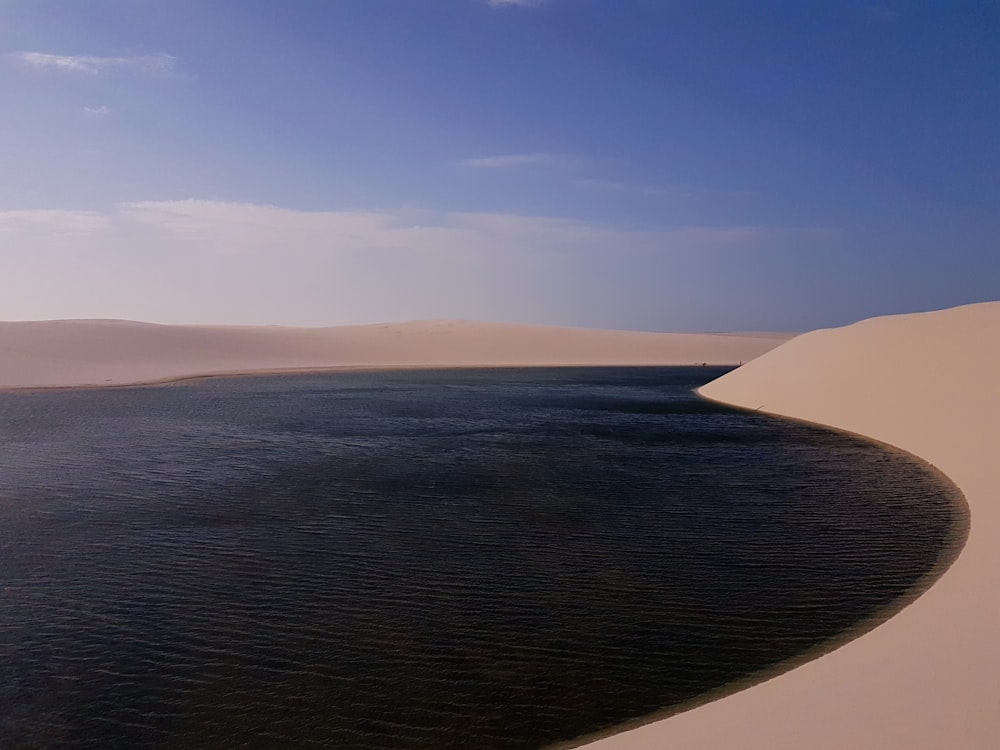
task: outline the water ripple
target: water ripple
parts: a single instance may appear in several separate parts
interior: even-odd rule
[[[13,748],[306,747],[341,748],[537,748],[687,701],[821,644],[904,595],[937,564],[960,524],[954,490],[914,459],[858,439],[710,405],[691,394],[715,369],[372,372],[219,380],[161,388],[0,394],[0,746]]]

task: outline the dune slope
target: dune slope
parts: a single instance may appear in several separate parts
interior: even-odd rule
[[[1000,423],[1000,301],[928,313],[872,319],[844,328],[805,334],[701,389],[704,396],[734,405],[807,420],[866,435],[914,453],[942,470],[964,492],[971,515],[971,532],[957,560],[925,594],[882,625],[837,650],[767,682],[680,715],[592,743],[594,750],[680,749],[809,750],[990,750],[1000,746]]]
[[[752,359],[791,337],[784,334],[703,334],[649,333],[454,321],[435,321],[323,328],[174,326],[111,320],[0,322],[0,388],[132,384],[211,374],[257,372],[306,368],[429,366],[643,365],[735,364]]]

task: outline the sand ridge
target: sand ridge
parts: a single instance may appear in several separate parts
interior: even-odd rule
[[[791,334],[720,334],[654,333],[459,321],[427,321],[319,328],[162,325],[118,320],[65,320],[57,321],[0,322],[0,388],[90,386],[150,383],[203,375],[364,367],[648,365],[737,364],[748,361],[790,338]]]
[[[972,521],[966,543],[952,566],[919,598],[883,624],[837,650],[768,681],[690,711],[591,743],[592,750],[701,750],[727,748],[746,750],[992,750],[1000,745],[1000,460],[1000,301],[934,312],[870,319],[850,326],[807,333],[700,389],[703,396],[729,404],[823,424],[867,436],[912,452],[938,468],[957,485],[967,500]]]

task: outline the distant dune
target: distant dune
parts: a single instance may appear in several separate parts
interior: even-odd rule
[[[603,365],[649,365],[736,364],[752,359],[790,338],[792,334],[707,334],[651,333],[455,321],[432,321],[324,328],[175,326],[111,320],[0,322],[0,388],[113,385],[155,382],[203,375],[352,367]]]
[[[593,743],[593,750],[723,750],[994,750],[1000,746],[1000,301],[936,312],[871,319],[848,327],[805,334],[701,389],[703,395],[726,403],[807,420],[870,436],[918,455],[945,472],[965,495],[971,514],[971,531],[958,559],[926,593],[887,622],[837,650],[767,682],[680,715]]]

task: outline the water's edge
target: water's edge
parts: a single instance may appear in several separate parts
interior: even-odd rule
[[[902,448],[866,435],[828,424],[785,415],[772,414],[765,409],[753,409],[706,396],[695,388],[698,398],[738,412],[768,416],[776,420],[800,424],[856,438],[919,463],[949,489],[948,495],[954,511],[948,537],[932,567],[918,578],[907,591],[890,603],[824,642],[758,672],[733,681],[715,690],[704,693],[685,703],[667,708],[569,741],[544,746],[541,750],[571,750],[699,708],[782,676],[801,666],[832,653],[885,624],[928,592],[958,559],[967,542],[971,526],[971,509],[964,494],[951,478],[929,461]]]

